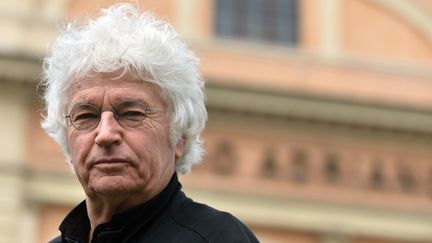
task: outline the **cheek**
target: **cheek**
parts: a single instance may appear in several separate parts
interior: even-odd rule
[[[83,162],[80,160],[83,160],[85,156],[91,148],[92,147],[91,142],[92,141],[88,136],[77,134],[71,134],[69,137],[69,150],[71,155],[71,159],[76,163],[79,162]]]
[[[174,153],[170,146],[167,138],[156,136],[152,136],[148,133],[147,136],[141,137],[138,136],[134,138],[134,143],[129,144],[130,148],[134,151],[139,158],[140,162],[140,167],[152,168],[154,170],[160,170],[167,167],[170,163],[174,163]]]
[[[70,140],[69,146],[73,168],[78,179],[82,184],[87,184],[89,179],[89,172],[86,166],[86,159],[90,152],[92,146],[90,142],[91,141],[88,136],[75,134],[75,136],[70,136]]]

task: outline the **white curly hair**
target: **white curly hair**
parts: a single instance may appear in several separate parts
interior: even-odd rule
[[[42,126],[46,131],[61,147],[68,161],[70,161],[70,152],[67,145],[65,110],[68,100],[68,91],[73,81],[92,72],[110,72],[121,70],[142,80],[153,82],[161,88],[164,98],[168,104],[171,129],[170,134],[170,141],[173,146],[182,138],[185,142],[185,151],[182,157],[176,161],[176,173],[183,174],[189,172],[192,166],[201,160],[203,153],[201,133],[205,126],[207,115],[204,102],[204,83],[198,69],[198,59],[187,47],[170,25],[147,12],[141,13],[135,5],[123,3],[114,5],[107,9],[103,9],[100,16],[81,25],[68,24],[62,31],[53,46],[51,55],[43,60],[43,78],[41,84],[44,89],[45,115],[42,122]]]

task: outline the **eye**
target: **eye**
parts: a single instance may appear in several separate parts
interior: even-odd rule
[[[92,128],[98,124],[100,120],[100,115],[101,113],[99,109],[95,106],[91,104],[78,104],[72,109],[68,117],[71,123],[77,130],[80,130],[84,131]]]
[[[116,112],[118,121],[124,126],[127,127],[136,127],[142,124],[147,117],[148,117],[148,108],[141,102],[134,100],[128,100],[121,102],[117,107]]]
[[[118,105],[117,110],[117,115],[118,115],[120,119],[133,120],[131,121],[139,120],[139,121],[144,119],[147,115],[146,111],[146,107],[141,103],[136,101],[123,101]]]
[[[81,105],[76,107],[71,111],[71,112],[70,116],[73,123],[78,122],[83,122],[91,120],[99,119],[99,113],[98,109],[92,106],[88,105]]]
[[[124,119],[128,120],[139,121],[145,118],[146,116],[145,112],[140,110],[134,110],[130,109],[132,110],[126,110],[121,112],[120,111],[118,115],[120,119]]]
[[[92,119],[96,119],[98,118],[98,114],[94,112],[84,112],[86,113],[75,114],[77,115],[73,116],[73,121],[82,121]]]

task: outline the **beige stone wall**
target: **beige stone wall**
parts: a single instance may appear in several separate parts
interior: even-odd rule
[[[189,175],[181,178],[189,195],[198,200],[231,212],[249,224],[263,242],[334,243],[425,243],[431,241],[431,196],[432,168],[430,151],[432,130],[431,100],[432,82],[431,62],[432,54],[432,4],[424,0],[300,0],[300,42],[297,48],[221,39],[214,33],[214,0],[162,0],[158,1],[138,1],[142,9],[151,10],[171,22],[201,59],[201,70],[208,83],[207,89],[209,121],[205,135],[207,155],[203,163]],[[0,193],[0,242],[45,242],[57,234],[57,225],[68,211],[83,198],[82,192],[56,144],[40,128],[40,92],[36,89],[40,71],[40,61],[56,34],[56,28],[64,19],[79,18],[97,14],[96,9],[118,1],[107,0],[87,1],[30,0],[22,1],[7,0],[0,3],[0,28],[3,34],[0,43],[0,110],[4,115],[0,122]],[[306,156],[307,166],[300,161]]]
[[[363,58],[377,58],[391,62],[404,62],[413,63],[430,66],[432,58],[432,47],[430,37],[407,19],[402,18],[395,10],[386,8],[386,6],[379,4],[379,1],[363,1],[349,0],[344,2],[343,30],[344,48],[350,55],[359,56]],[[368,15],[368,18],[363,17]]]

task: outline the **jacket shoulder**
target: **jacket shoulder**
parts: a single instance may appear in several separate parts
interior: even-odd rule
[[[186,197],[179,206],[174,215],[174,219],[180,226],[188,229],[201,236],[205,242],[213,243],[214,242],[223,242],[228,243],[232,242],[245,243],[254,243],[258,241],[250,229],[234,216],[229,213],[218,210],[204,204],[195,202]]]

